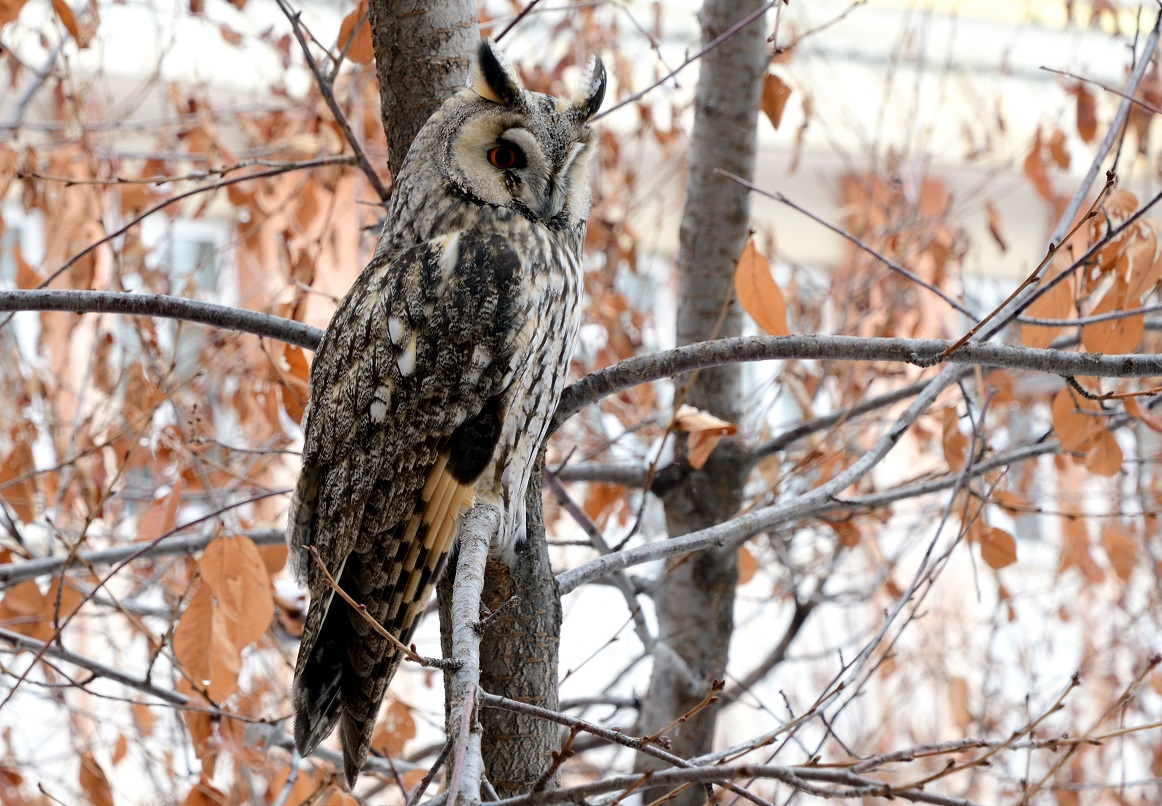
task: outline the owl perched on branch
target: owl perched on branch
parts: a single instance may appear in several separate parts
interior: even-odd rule
[[[495,550],[507,557],[525,536],[524,497],[531,469],[562,390],[579,325],[582,279],[581,252],[590,205],[589,168],[595,136],[587,124],[603,100],[607,80],[601,62],[593,58],[581,86],[571,100],[525,91],[491,42],[479,48],[469,86],[443,104],[417,134],[395,182],[387,222],[373,258],[340,304],[317,352],[310,376],[310,399],[304,418],[302,467],[289,514],[288,539],[297,573],[308,585],[311,602],[296,667],[294,687],[295,743],[306,756],[339,724],[347,782],[353,785],[368,752],[377,712],[402,656],[358,611],[335,595],[307,549],[311,546],[342,589],[406,646],[453,546],[459,514],[476,500],[496,506],[502,515]]]

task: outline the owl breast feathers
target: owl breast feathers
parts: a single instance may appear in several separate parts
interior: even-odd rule
[[[311,546],[341,588],[375,620],[406,645],[452,550],[459,514],[475,500],[489,502],[502,512],[496,549],[508,557],[523,537],[525,492],[532,467],[562,390],[579,325],[582,282],[581,249],[589,206],[589,164],[594,136],[587,124],[604,97],[605,72],[595,58],[573,99],[557,99],[523,89],[492,44],[482,43],[470,86],[446,102],[420,130],[396,179],[385,229],[371,261],[340,304],[315,356],[304,423],[303,461],[288,520],[288,540],[297,572],[309,588],[311,603],[296,665],[294,688],[295,742],[306,756],[339,724],[347,782],[352,786],[366,757],[379,707],[401,656],[358,611],[337,597],[306,548]]]

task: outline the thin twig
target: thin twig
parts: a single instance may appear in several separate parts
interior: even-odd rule
[[[293,11],[285,0],[275,0],[290,23],[295,37],[299,44],[308,67],[315,79],[316,85],[330,110],[346,141],[353,150],[358,165],[381,201],[386,202],[390,194],[373,167],[365,151],[355,135],[342,109],[335,98],[332,86],[321,68],[312,55],[304,35],[300,12]]]
[[[1119,96],[1141,107],[1152,114],[1162,114],[1162,110],[1142,99],[1136,98],[1123,91],[1110,86],[1098,80],[1078,75],[1071,72],[1052,68],[1042,65],[1038,69],[1055,74],[1065,76],[1079,81],[1093,84],[1100,87],[1106,91]]]
[[[680,768],[689,768],[694,766],[691,762],[652,744],[644,742],[640,739],[618,731],[605,728],[585,720],[531,704],[514,700],[482,691],[481,699],[484,706],[526,715],[556,723],[572,730],[582,730],[607,741],[626,747],[666,762]],[[768,801],[736,785],[715,781],[736,794],[761,806],[770,806]]]
[[[540,0],[531,0],[506,26],[500,33],[495,36],[494,41],[498,43],[522,20],[533,10]]]
[[[434,779],[445,762],[452,748],[452,743],[450,739],[444,742],[444,745],[432,766],[423,777],[410,797],[407,802],[407,806],[416,806],[428,787]]]
[[[670,72],[650,85],[595,116],[594,121],[599,120],[620,109],[639,100],[647,94],[671,79],[678,73],[740,31],[763,17],[767,11],[779,4],[780,0],[771,0],[730,27]]]
[[[67,260],[38,285],[37,289],[44,289],[55,279],[79,261],[103,245],[122,235],[148,217],[171,205],[201,193],[212,191],[243,182],[276,176],[295,171],[335,164],[336,158],[328,157],[314,160],[306,160],[266,170],[224,179],[210,184],[197,187],[162,200],[143,211],[118,228],[85,247]],[[0,326],[8,323],[6,319]]]
[[[30,579],[56,574],[61,571],[120,563],[128,558],[138,559],[142,558],[177,555],[189,555],[201,550],[220,534],[215,530],[210,530],[202,534],[170,537],[152,546],[146,551],[141,553],[141,544],[131,544],[79,552],[75,556],[49,557],[25,561],[0,564],[0,589]],[[273,545],[285,542],[285,531],[281,529],[263,529],[238,532],[260,546]]]
[[[328,587],[361,615],[375,631],[379,635],[384,638],[406,657],[422,666],[445,669],[450,668],[449,664],[455,662],[442,658],[427,658],[420,655],[402,643],[397,637],[393,635],[369,613],[365,605],[357,602],[338,584],[326,567],[316,547],[307,545],[306,550],[313,559],[321,573]]]
[[[874,257],[890,269],[937,296],[960,313],[973,320],[977,318],[975,314],[961,303],[936,286],[924,280],[907,268],[892,260],[844,229],[807,210],[779,192],[768,191],[743,178],[723,169],[716,169],[716,173],[758,194],[779,202],[799,212],[817,223],[849,241],[858,248]]]

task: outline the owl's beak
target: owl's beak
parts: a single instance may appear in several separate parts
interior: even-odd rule
[[[539,218],[545,220],[553,218],[561,212],[565,204],[566,196],[560,184],[550,178],[543,201],[536,213]]]

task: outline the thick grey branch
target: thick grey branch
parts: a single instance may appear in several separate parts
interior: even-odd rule
[[[938,354],[953,342],[929,338],[925,340],[817,335],[779,337],[746,337],[703,342],[622,361],[592,374],[565,389],[553,423],[554,429],[579,410],[621,390],[646,382],[673,377],[699,369],[730,363],[785,359],[910,362],[909,357],[914,354],[924,357]],[[946,362],[1044,372],[1061,376],[1142,377],[1162,375],[1162,356],[1141,354],[1119,355],[1090,354],[989,343],[968,343],[950,356]]]
[[[73,652],[56,643],[49,644],[0,627],[0,640],[10,643],[17,648],[29,651],[43,657],[51,657],[85,669],[97,677],[103,677],[161,700],[172,705],[185,706],[190,704],[189,698],[176,691],[158,688],[147,681],[138,679],[94,659]]]
[[[157,542],[143,551],[143,545],[138,543],[80,552],[75,556],[51,557],[0,565],[0,589],[23,581],[57,573],[63,569],[82,568],[117,564],[129,559],[194,553],[203,549],[218,535],[214,531],[202,534],[167,538]],[[285,541],[285,532],[281,529],[262,529],[242,533],[258,545],[274,545]]]
[[[195,322],[226,330],[249,333],[277,340],[306,349],[315,350],[324,331],[306,324],[263,313],[229,306],[165,295],[101,291],[36,289],[32,290],[0,290],[0,312],[37,311],[60,311],[78,313],[109,313],[166,318]]]

